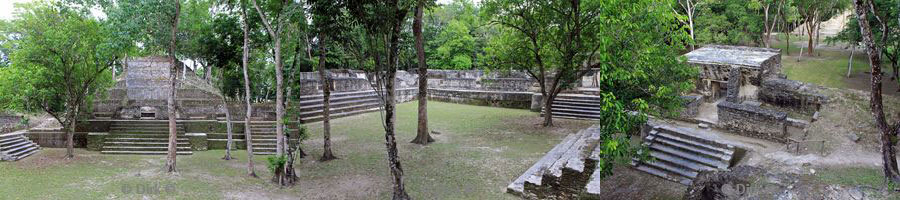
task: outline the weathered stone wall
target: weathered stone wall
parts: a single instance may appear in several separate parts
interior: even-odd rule
[[[327,75],[332,79],[332,92],[346,92],[371,90],[371,86],[364,71],[357,70],[328,70]],[[299,80],[301,89],[300,90],[301,95],[309,95],[320,94],[323,88],[319,73],[317,72],[301,72],[296,78]]]
[[[751,105],[734,103],[733,102],[723,101],[717,105],[718,109],[718,113],[719,125],[725,128],[746,136],[769,140],[779,142],[786,143],[789,135],[787,133],[787,114],[783,112],[774,111]]]
[[[683,118],[689,119],[698,116],[699,112],[699,108],[702,103],[702,96],[698,95],[691,95],[687,96],[682,96],[682,97],[685,101],[683,105],[683,109],[680,114],[680,117]]]
[[[146,57],[127,60],[125,70],[118,80],[113,88],[108,89],[106,93],[98,95],[93,104],[93,114],[88,117],[108,117],[114,119],[141,119],[141,113],[154,113],[154,119],[168,119],[166,100],[171,91],[171,83],[168,76],[174,72],[178,79],[176,100],[177,118],[181,119],[194,118],[211,119],[217,113],[221,113],[221,98],[216,88],[200,78],[190,69],[178,62],[179,70],[172,70],[170,61],[168,57]]]
[[[29,132],[25,134],[29,139],[37,144],[42,147],[49,148],[67,148],[66,143],[67,139],[65,134],[61,132]],[[74,148],[85,148],[87,145],[87,132],[76,132],[73,134]]]
[[[5,133],[13,131],[19,129],[23,128],[22,122],[23,118],[22,116],[16,116],[0,114],[0,133]]]
[[[429,99],[440,101],[465,104],[500,107],[529,109],[531,105],[533,93],[529,92],[506,92],[494,91],[472,90],[431,89],[430,89],[428,89]]]
[[[777,76],[781,71],[781,53],[779,49],[734,46],[714,45],[708,45],[684,55],[688,58],[688,63],[700,69],[699,80],[699,92],[703,94],[710,100],[717,99],[720,95],[717,87],[707,87],[706,85],[712,82],[727,83],[727,101],[738,102],[744,99],[752,99],[756,98],[756,94],[755,87],[744,87],[747,86],[759,86],[763,79]],[[732,97],[731,92],[736,92]],[[735,80],[739,75],[739,80]],[[745,92],[743,89],[750,90]]]
[[[727,84],[727,88],[728,88],[726,96],[726,101],[738,103],[740,102],[739,97],[740,90],[742,79],[742,77],[740,71],[736,68],[732,68],[729,72],[729,78]]]
[[[816,86],[808,84],[798,81],[780,78],[770,78],[764,80],[758,95],[759,99],[764,102],[780,106],[790,107],[813,110],[818,110],[821,106],[823,104],[827,103],[828,99],[824,94],[821,94]]]
[[[470,90],[493,91],[500,91],[517,92],[528,91],[534,85],[535,81],[528,75],[524,73],[516,71],[504,72],[487,72],[480,70],[428,70],[428,83],[429,88],[440,89]]]
[[[495,72],[491,72],[480,70],[428,70],[428,95],[430,99],[455,103],[512,108],[520,108],[527,109],[531,107],[532,96],[533,92],[528,92],[536,82],[526,73],[517,71]]]

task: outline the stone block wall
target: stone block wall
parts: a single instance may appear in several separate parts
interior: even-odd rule
[[[745,136],[769,140],[784,143],[788,142],[787,125],[787,113],[766,109],[756,106],[723,101],[717,105],[718,109],[718,113],[719,125],[729,130],[734,131]]]
[[[428,70],[428,80],[429,88],[442,89],[469,90],[496,91],[518,92],[527,91],[536,83],[528,74],[516,71],[504,72],[487,72],[479,70]]]
[[[816,86],[808,84],[798,81],[781,78],[770,78],[764,80],[758,95],[760,100],[767,103],[780,106],[814,110],[818,110],[821,106],[823,104],[827,103],[828,99],[824,94],[821,94]]]
[[[683,109],[680,114],[680,117],[688,119],[693,118],[699,115],[699,108],[702,104],[703,100],[702,96],[698,95],[690,95],[688,96],[682,96],[682,99],[686,101],[684,102],[683,106]]]
[[[433,89],[428,89],[429,99],[440,101],[465,104],[512,108],[518,108],[527,109],[531,107],[533,93],[529,92],[506,92],[494,91],[472,90]]]
[[[190,69],[178,62],[179,70],[172,70],[169,57],[151,57],[128,59],[126,68],[121,77],[117,77],[117,81],[114,87],[107,90],[104,94],[100,94],[93,102],[93,114],[88,117],[109,117],[113,119],[139,119],[142,112],[153,112],[156,119],[168,119],[166,101],[171,91],[171,83],[168,76],[174,73],[178,77],[177,94],[176,99],[178,107],[177,115],[180,119],[193,118],[200,118],[211,119],[217,113],[221,113],[221,100],[218,90],[204,80],[202,80]]]
[[[66,148],[66,134],[59,132],[29,132],[25,134],[29,139],[37,144],[42,147],[49,148]],[[74,146],[76,148],[83,148],[87,147],[88,139],[88,132],[76,132],[73,134]]]
[[[18,116],[6,115],[0,114],[0,133],[4,133],[11,132],[18,129],[23,128],[22,122],[23,118],[22,116]]]

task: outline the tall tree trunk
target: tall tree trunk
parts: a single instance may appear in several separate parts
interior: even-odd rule
[[[230,110],[226,99],[225,94],[224,82],[223,83],[221,93],[221,98],[224,112],[225,112],[226,121],[227,137],[225,156],[221,159],[230,160],[232,159],[231,152],[233,145],[233,124],[231,119]],[[224,69],[223,67],[220,73],[220,81],[224,81]]]
[[[67,129],[66,132],[66,148],[67,148],[65,157],[66,159],[70,159],[74,158],[74,133],[76,129],[75,127],[77,123],[77,117],[80,106],[76,106],[75,109],[75,114],[69,117],[68,122],[68,127],[64,127]]]
[[[814,11],[815,14],[814,14],[812,18],[808,18],[807,22],[806,23],[806,27],[808,35],[808,44],[807,51],[809,56],[814,56],[814,41],[815,37],[816,21],[818,21],[818,11]]]
[[[284,107],[283,74],[283,65],[281,62],[281,40],[280,36],[275,38],[275,46],[276,78],[276,137],[277,141],[276,150],[276,155],[280,156],[283,155],[285,147],[284,124]]]
[[[897,127],[888,125],[883,109],[882,92],[881,54],[878,44],[875,43],[868,20],[868,10],[870,9],[874,12],[874,8],[869,0],[854,0],[854,5],[861,32],[862,39],[866,47],[866,51],[869,58],[872,72],[871,85],[870,107],[875,120],[876,127],[880,130],[881,134],[883,167],[883,172],[887,182],[896,183],[900,182],[900,171],[897,164],[895,142],[897,135]],[[877,13],[872,13],[873,16],[877,17]]]
[[[205,80],[209,83],[211,83],[212,67],[208,66],[209,65],[204,65],[205,70]],[[195,59],[194,63],[198,62]],[[196,70],[196,65],[195,68]]]
[[[276,76],[276,147],[276,156],[280,157],[285,155],[286,145],[286,139],[284,131],[285,125],[284,116],[285,98],[283,84],[283,65],[281,51],[281,34],[283,26],[283,20],[280,19],[280,15],[288,11],[282,11],[271,22],[278,23],[273,26],[259,6],[256,0],[251,0],[260,17],[267,32],[274,41],[274,56]],[[284,165],[282,171],[287,173],[276,173],[274,178],[281,180],[291,179],[292,181],[297,176],[294,174],[293,165]],[[277,182],[283,186],[287,186],[292,185],[293,181],[283,182],[285,181],[279,181]],[[293,1],[285,1],[282,3],[293,3]],[[283,5],[287,8],[291,8],[291,5]]]
[[[398,62],[399,39],[401,31],[401,27],[405,17],[406,13],[400,10],[397,0],[390,1],[393,7],[395,18],[391,21],[392,25],[390,41],[390,45],[387,68],[386,72],[387,74],[384,84],[386,93],[385,102],[385,138],[390,170],[393,177],[393,200],[403,200],[410,199],[409,195],[406,193],[403,181],[403,170],[399,159],[396,139],[395,134],[396,117],[395,108],[395,88],[396,73]]]
[[[695,33],[694,22],[695,6],[697,6],[693,4],[693,0],[689,0],[688,3],[688,10],[689,10],[688,14],[688,18],[690,35],[692,40],[691,47],[692,50],[695,49],[695,39],[696,41]]]
[[[280,33],[282,28],[280,19],[271,20],[277,23],[275,28],[273,27],[259,6],[256,0],[251,0],[264,25],[264,27],[274,41],[274,57],[276,77],[276,152],[276,156],[282,156],[285,148],[284,125],[284,109],[283,74],[283,67],[281,51],[281,40]]]
[[[320,35],[319,52],[319,62],[317,67],[320,77],[323,94],[323,106],[322,115],[323,119],[322,123],[323,127],[323,154],[319,161],[328,161],[338,158],[333,153],[331,149],[331,137],[330,114],[330,105],[331,81],[326,68],[325,44],[327,40],[327,36],[323,34]]]
[[[786,19],[782,21],[784,21],[784,31],[786,38],[786,43],[785,41],[786,46],[785,49],[786,47],[785,55],[790,55],[790,49],[791,45],[790,41],[791,35],[790,27],[789,27],[787,22]],[[783,19],[785,18],[787,18],[783,16]]]
[[[763,38],[764,46],[767,48],[771,47],[770,46],[770,41],[771,31],[769,21],[769,10],[771,5],[770,4],[766,4],[763,9],[764,13],[764,34]]]
[[[169,127],[168,154],[165,169],[167,172],[172,173],[176,171],[177,138],[177,133],[175,101],[177,86],[178,61],[175,56],[176,47],[177,43],[176,36],[179,20],[181,0],[176,0],[175,3],[175,14],[174,14],[170,40],[169,53],[171,65],[170,78],[170,94],[167,100],[168,117]]]
[[[422,32],[422,21],[424,6],[424,0],[419,0],[416,5],[413,26],[413,32],[415,39],[415,46],[418,62],[418,122],[417,137],[410,142],[425,145],[435,140],[430,135],[428,126],[427,109],[427,66],[424,47],[424,40]]]
[[[553,99],[550,97],[554,96],[548,92],[547,91],[545,96],[544,94],[543,105],[544,116],[543,124],[541,124],[545,127],[549,127],[553,126],[552,117],[552,109]]]
[[[241,4],[241,11],[243,19],[243,37],[242,67],[244,82],[244,98],[246,106],[244,131],[245,137],[245,142],[247,151],[248,171],[248,175],[252,177],[259,177],[255,174],[253,156],[253,147],[251,129],[250,125],[252,122],[252,111],[250,81],[248,72],[249,54],[249,25],[247,21],[247,15],[246,8]]]

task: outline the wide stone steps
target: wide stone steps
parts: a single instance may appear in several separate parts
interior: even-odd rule
[[[595,155],[601,134],[599,124],[569,135],[547,153],[537,162],[511,183],[507,186],[507,192],[529,199],[576,199],[587,185],[595,171],[598,159],[591,155]]]
[[[274,155],[276,151],[277,142],[277,138],[276,131],[277,130],[275,121],[264,121],[262,122],[252,122],[250,125],[252,137],[250,142],[253,146],[253,155]]]
[[[28,139],[24,134],[24,131],[20,131],[18,132],[4,134],[0,135],[0,160],[7,161],[16,161],[27,157],[36,153],[40,148],[37,144]]]
[[[701,137],[692,132],[693,130],[685,128],[674,127],[666,125],[659,125],[651,128],[648,135],[644,139],[644,145],[648,147],[651,160],[643,161],[634,158],[631,165],[636,169],[668,180],[686,185],[690,185],[700,172],[705,171],[727,170],[730,166],[734,157],[735,150],[734,146]]]
[[[380,110],[382,102],[378,94],[374,91],[368,91],[350,92],[336,93],[332,93],[330,97],[330,118],[336,118],[345,117],[365,113]],[[323,120],[324,99],[322,95],[311,95],[302,97],[298,103],[300,112],[299,116],[302,123],[314,122]]]
[[[330,116],[336,116],[337,114],[348,113],[352,113],[356,111],[362,111],[369,110],[375,108],[380,108],[381,104],[377,103],[368,103],[364,104],[350,105],[343,107],[333,107],[329,110],[331,111]],[[323,116],[325,110],[319,110],[317,111],[303,112],[299,115],[301,119],[309,119]]]
[[[602,109],[601,98],[603,97],[592,95],[584,95],[562,94],[556,98],[552,104],[552,114],[554,118],[578,119],[589,120],[594,120],[601,119],[603,113]],[[541,116],[546,115],[546,108],[541,108]]]
[[[365,97],[359,97],[362,99],[358,99],[343,101],[335,101],[335,99],[330,99],[331,103],[330,102],[330,107],[334,108],[339,107],[345,107],[354,105],[367,104],[378,104],[382,103],[378,97],[372,98],[374,96],[367,96]],[[311,105],[303,106],[299,107],[300,112],[320,111],[324,108],[323,100],[318,100],[314,102],[310,102]]]
[[[112,123],[110,127],[110,134],[106,137],[101,149],[101,153],[108,154],[126,154],[149,155],[165,155],[168,153],[169,137],[169,125],[167,120],[130,120],[126,121],[117,121]],[[181,124],[176,124],[176,154],[181,155],[192,155],[191,146],[189,140],[185,134],[185,127]]]
[[[356,97],[362,96],[377,95],[375,91],[373,90],[368,90],[364,91],[344,92],[333,92],[330,94],[330,98],[334,99],[335,98]],[[316,101],[320,101],[324,98],[322,94],[317,94],[315,95],[307,95],[299,97],[300,102]]]
[[[377,107],[371,108],[363,110],[357,110],[348,112],[338,113],[331,113],[330,116],[333,119],[350,116],[366,113],[371,112],[382,110],[380,106]],[[308,123],[322,121],[324,117],[322,115],[319,115],[304,119],[299,120],[303,123]]]
[[[105,150],[101,153],[108,154],[121,154],[142,155],[166,155],[169,153],[166,151],[130,151],[132,150],[126,151],[107,151]],[[194,154],[190,151],[182,151],[178,150],[180,151],[176,151],[176,155],[191,155]]]

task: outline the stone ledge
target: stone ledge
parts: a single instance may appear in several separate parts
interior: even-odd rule
[[[717,105],[718,109],[719,125],[724,128],[738,133],[739,134],[751,137],[769,140],[782,143],[788,142],[787,125],[788,125],[786,113],[766,109],[756,106],[735,103],[724,101]]]
[[[87,145],[86,143],[87,150],[94,151],[101,151],[106,137],[110,134],[106,132],[89,132],[87,135]]]
[[[208,150],[208,141],[207,134],[205,133],[185,133],[185,134],[189,139],[192,151],[204,151]]]

